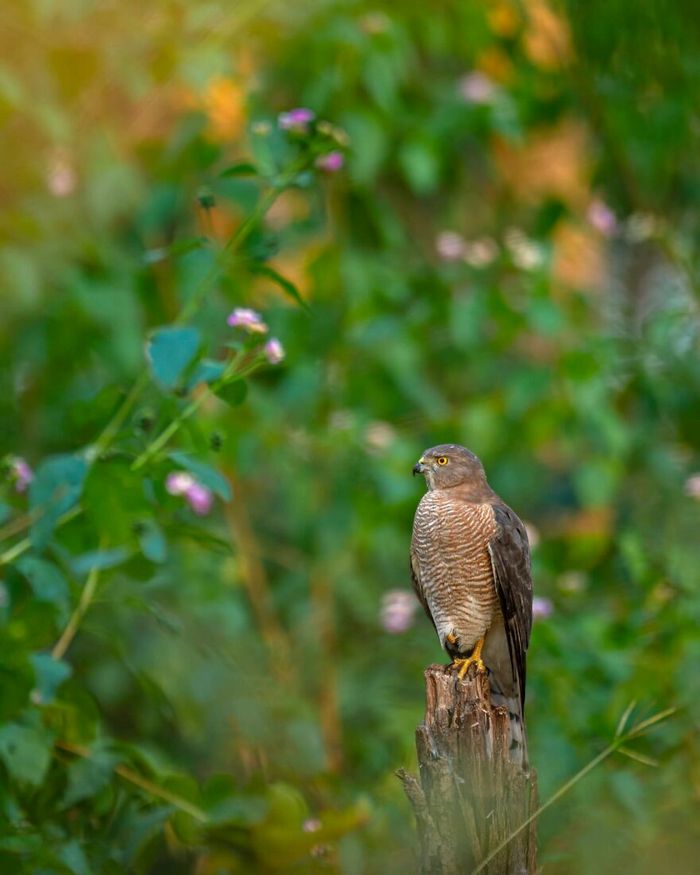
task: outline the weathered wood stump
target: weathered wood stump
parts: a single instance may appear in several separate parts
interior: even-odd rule
[[[536,830],[534,821],[513,839],[482,869],[478,868],[496,848],[518,828],[537,807],[537,780],[535,770],[526,770],[509,758],[509,718],[506,708],[492,706],[488,678],[472,667],[463,681],[440,664],[426,668],[426,710],[424,722],[417,727],[416,741],[420,775],[418,779],[401,769],[398,774],[414,810],[420,844],[420,875],[467,875],[477,869],[485,875],[536,875]]]

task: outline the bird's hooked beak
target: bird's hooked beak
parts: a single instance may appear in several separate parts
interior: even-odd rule
[[[412,471],[414,476],[417,474],[423,474],[426,469],[425,460],[422,456],[417,463],[413,467]]]

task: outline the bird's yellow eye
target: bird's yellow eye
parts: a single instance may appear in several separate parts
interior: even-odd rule
[[[445,456],[441,456],[437,458],[437,463],[439,466],[443,466],[448,464],[448,458]]]

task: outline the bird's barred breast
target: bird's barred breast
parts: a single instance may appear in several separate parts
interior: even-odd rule
[[[495,533],[497,527],[491,506],[487,504],[474,504],[449,495],[449,491],[434,490],[426,493],[418,505],[413,527],[413,549],[419,568],[420,582],[442,644],[450,632],[458,637],[460,651],[469,651],[490,627],[500,609],[487,545]]]

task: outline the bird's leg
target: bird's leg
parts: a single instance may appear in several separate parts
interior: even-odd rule
[[[477,642],[471,655],[466,658],[456,658],[453,662],[453,666],[459,666],[458,676],[460,680],[464,678],[469,668],[472,664],[476,664],[478,671],[486,671],[486,666],[481,658],[481,654],[484,644],[485,638],[481,638]]]

